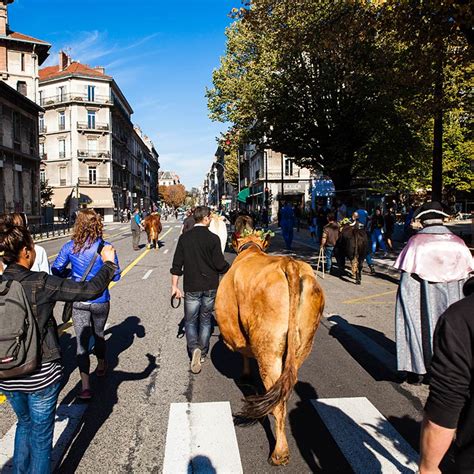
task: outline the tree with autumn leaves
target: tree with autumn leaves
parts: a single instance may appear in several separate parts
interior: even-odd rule
[[[295,158],[297,164],[322,171],[333,179],[338,189],[347,189],[355,179],[363,178],[382,187],[412,191],[433,185],[433,196],[440,198],[442,173],[445,191],[468,188],[474,178],[470,165],[472,154],[472,80],[471,49],[466,32],[466,16],[472,18],[472,6],[453,0],[393,0],[373,2],[357,1],[335,2],[328,0],[254,0],[233,11],[234,21],[227,30],[227,49],[220,66],[213,74],[213,87],[206,92],[211,119],[232,123],[229,155],[235,156],[239,143],[249,140],[258,144],[266,137],[265,145]]]
[[[186,197],[186,191],[184,185],[180,184],[177,184],[168,186],[162,185],[159,188],[159,192],[161,200],[168,206],[173,208],[177,208],[181,206],[185,203]]]

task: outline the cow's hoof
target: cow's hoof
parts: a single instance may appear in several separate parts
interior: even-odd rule
[[[289,455],[288,453],[281,456],[280,456],[273,454],[268,460],[269,464],[273,466],[284,466],[288,464],[289,462]]]
[[[357,285],[361,285],[361,281],[360,280],[356,280],[355,284]]]

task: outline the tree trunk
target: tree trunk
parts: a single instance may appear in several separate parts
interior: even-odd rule
[[[433,137],[433,152],[432,175],[432,201],[442,201],[443,179],[443,156],[442,152],[443,138],[443,64],[442,47],[437,50],[438,58],[437,62],[436,79],[434,89],[434,103],[435,111]]]

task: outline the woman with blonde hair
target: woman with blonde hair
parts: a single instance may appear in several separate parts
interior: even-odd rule
[[[106,375],[107,366],[106,357],[106,346],[104,336],[104,331],[110,308],[110,294],[107,288],[98,298],[85,302],[73,303],[72,318],[76,336],[77,350],[77,361],[81,379],[82,387],[78,397],[84,400],[92,398],[89,376],[90,363],[89,356],[89,347],[90,337],[95,336],[94,351],[98,361],[96,371],[98,378]],[[86,282],[96,275],[104,263],[98,253],[103,245],[110,245],[103,240],[103,223],[100,215],[90,208],[78,212],[73,231],[72,239],[63,246],[52,267],[53,274],[63,275],[70,263],[71,267],[71,276],[73,280],[78,281],[82,279],[93,259],[96,259],[85,278]],[[118,281],[120,277],[120,270],[117,255],[114,260],[117,267],[112,281]]]

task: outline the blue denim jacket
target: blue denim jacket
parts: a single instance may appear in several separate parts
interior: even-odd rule
[[[73,252],[74,243],[71,239],[62,247],[52,266],[52,274],[65,277],[66,275],[68,264],[71,264],[70,276],[75,281],[80,281],[90,262],[96,253],[100,242],[100,240],[95,241],[90,248],[81,251],[77,253]],[[102,258],[98,256],[93,266],[86,279],[87,282],[93,278],[104,264]],[[110,301],[110,294],[108,288],[96,299],[88,301],[88,303],[104,303]],[[119,265],[118,259],[116,254],[115,261],[117,268],[112,281],[119,281],[121,272]],[[104,245],[110,245],[110,242],[104,242]]]

